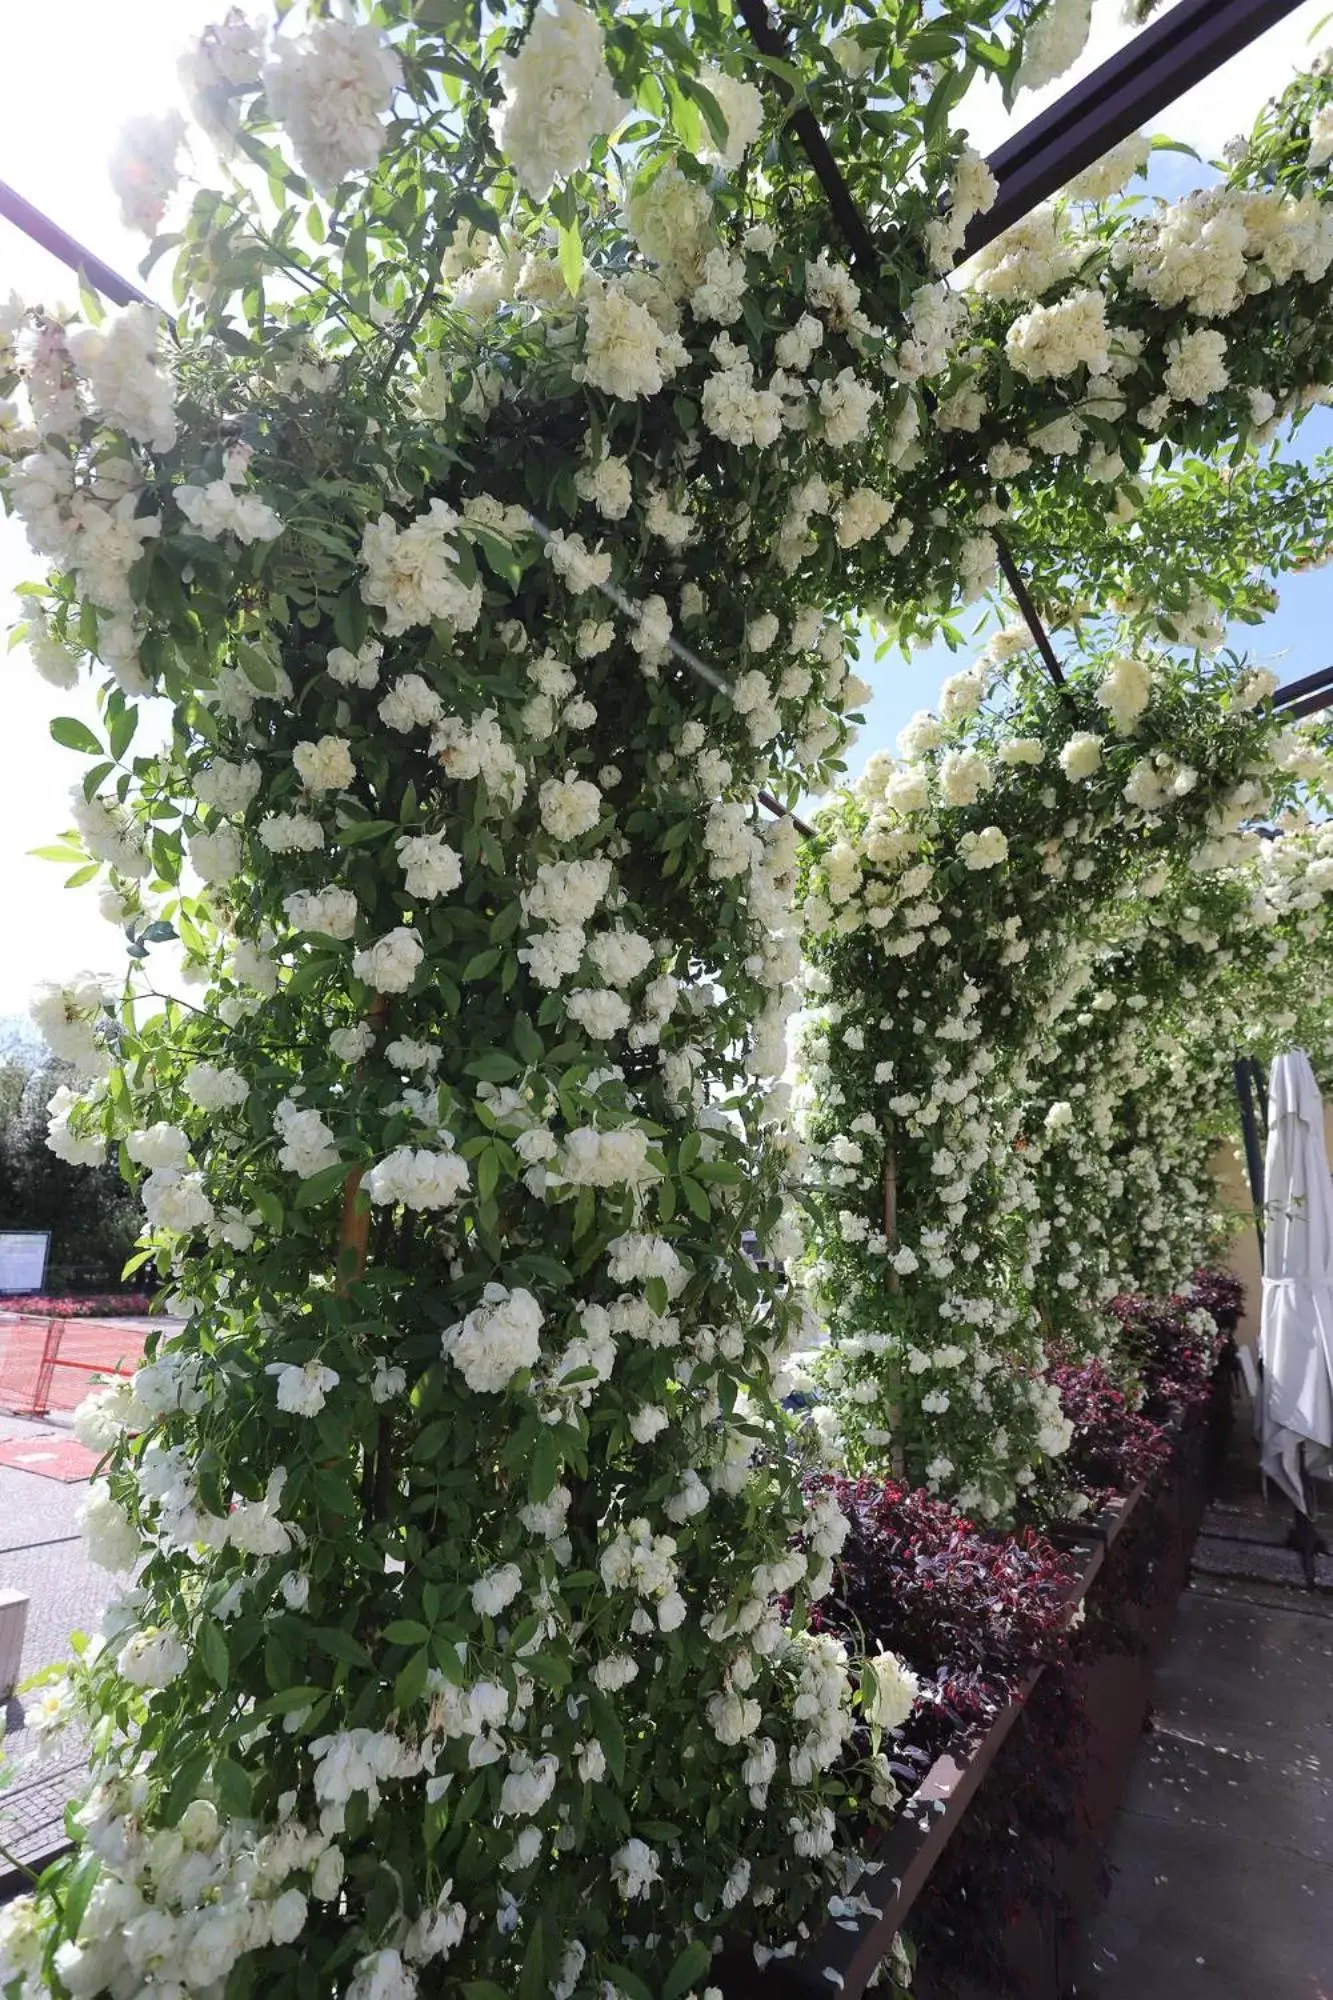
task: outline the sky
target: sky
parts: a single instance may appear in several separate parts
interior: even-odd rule
[[[16,7],[5,25],[5,117],[0,123],[0,177],[114,268],[166,298],[167,262],[147,281],[136,278],[144,241],[122,228],[104,167],[125,119],[180,103],[175,57],[194,32],[226,10],[219,0],[62,0],[58,7]],[[0,1016],[21,1011],[37,981],[119,966],[118,940],[98,914],[92,890],[62,891],[63,869],[30,855],[68,824],[67,798],[80,765],[49,739],[49,721],[61,713],[94,718],[90,694],[61,694],[36,677],[20,649],[6,654],[0,642],[5,724],[0,734],[0,935]],[[1310,39],[1330,17],[1333,0],[1306,0],[1287,18],[1153,124],[1212,158],[1326,38]],[[1277,616],[1239,641],[1289,677],[1330,662],[1333,575],[1317,573],[1287,580]],[[967,661],[937,646],[904,663],[898,655],[877,665],[867,654],[858,667],[875,689],[854,770],[872,749],[890,746],[912,711],[932,704],[941,678]],[[1023,96],[1010,116],[992,85],[974,93],[967,106],[973,143],[986,152],[1128,38],[1120,0],[1095,0],[1092,39],[1078,67],[1045,92]],[[51,305],[78,300],[74,277],[0,218],[0,292]],[[0,519],[0,632],[17,616],[12,588],[41,571],[16,523]],[[1208,176],[1192,160],[1164,153],[1154,157],[1154,189],[1172,195]]]

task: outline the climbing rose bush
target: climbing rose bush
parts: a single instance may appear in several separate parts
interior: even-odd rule
[[[1102,1245],[1122,1195],[1138,1233],[1152,1241],[1158,1191],[1125,1155],[1125,1062],[1138,1062],[1167,1118],[1179,1117],[1183,1073],[1163,1092],[1144,1001],[1108,949],[1117,925],[1133,929],[1176,871],[1195,882],[1249,860],[1261,844],[1240,827],[1288,794],[1287,742],[1246,665],[1107,651],[1073,663],[1062,689],[1027,675],[1004,682],[986,656],[943,687],[940,716],[918,715],[901,737],[902,763],[876,752],[856,787],[824,810],[804,863],[808,1006],[801,1022],[799,1112],[813,1167],[819,1255],[810,1278],[836,1338],[812,1363],[831,1399],[849,1465],[896,1469],[986,1518],[1002,1517],[1069,1444],[1069,1425],[1045,1371],[1045,1339],[1105,1341],[1099,1302],[1125,1286],[1125,1271]],[[1210,1235],[1187,1201],[1187,1273]],[[1124,1062],[1106,1060],[1113,1031]]]
[[[1014,77],[1035,5],[979,0],[901,27],[817,9],[772,69],[727,16],[555,7],[503,18],[397,1],[214,24],[184,61],[186,89],[219,158],[176,227],[179,130],[169,120],[131,130],[114,169],[126,207],[175,254],[176,328],[145,303],[85,323],[14,301],[3,315],[4,496],[50,573],[25,595],[23,639],[48,681],[97,686],[97,726],[64,716],[53,733],[83,760],[60,846],[129,946],[125,984],[89,977],[40,996],[37,1017],[87,1086],[52,1103],[51,1144],[68,1160],[116,1156],[144,1203],[144,1247],[184,1324],[79,1418],[106,1457],[84,1521],[94,1558],[125,1580],[58,1709],[92,1727],[95,1785],[78,1812],[79,1854],[4,1920],[4,1975],[29,1992],[314,1992],[398,2000],[443,1981],[474,1993],[683,1995],[703,1980],[722,1925],[787,1944],[825,1900],[858,1703],[889,1699],[837,1641],[808,1632],[846,1528],[829,1494],[806,1503],[773,1386],[805,1306],[766,1266],[792,1249],[796,1148],[781,1082],[796,968],[794,829],[755,798],[789,801],[836,768],[865,689],[847,672],[845,615],[879,571],[883,470],[907,452],[929,389],[896,363],[943,208],[952,240],[994,192],[948,115],[980,66]],[[899,243],[866,296],[828,236],[823,198],[784,120],[791,71],[849,165],[856,199]],[[987,566],[965,526],[931,542],[934,564]],[[160,999],[157,954],[178,946],[187,998]],[[910,172],[883,178],[884,96]],[[946,58],[948,75],[923,99],[900,84]]]
[[[938,717],[922,713],[902,732],[900,763],[876,752],[858,785],[822,812],[803,864],[807,1007],[801,1019],[798,1113],[811,1156],[816,1258],[808,1276],[833,1335],[805,1364],[824,1400],[814,1419],[854,1470],[893,1470],[992,1520],[1010,1514],[1021,1492],[1059,1508],[1070,1422],[1046,1369],[1046,1343],[1108,1356],[1113,1342],[1101,1305],[1119,1290],[1175,1290],[1224,1231],[1209,1168],[1212,1145],[1228,1125],[1233,1015],[1282,1019],[1274,994],[1276,911],[1257,892],[1310,837],[1262,841],[1251,824],[1328,775],[1322,750],[1267,711],[1269,682],[1242,662],[1111,651],[1067,659],[1065,685],[998,676],[993,654],[944,684]],[[1312,965],[1310,987],[1328,1011],[1329,967]]]

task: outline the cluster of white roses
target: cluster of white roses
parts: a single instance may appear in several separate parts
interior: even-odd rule
[[[1206,1136],[1225,1075],[1215,1034],[1224,979],[1200,979],[1183,1029],[1176,983],[1165,979],[1150,1001],[1136,990],[1134,935],[1215,953],[1229,933],[1244,954],[1262,916],[1282,920],[1231,883],[1279,881],[1288,865],[1321,936],[1322,895],[1306,837],[1262,841],[1254,827],[1299,772],[1327,783],[1327,761],[1302,731],[1284,734],[1256,706],[1270,687],[1247,669],[1193,669],[1116,652],[1080,670],[1078,704],[1104,713],[1115,734],[1069,728],[1068,699],[1045,695],[1043,713],[987,714],[988,669],[957,674],[941,691],[940,716],[918,715],[900,739],[906,765],[873,756],[854,794],[827,816],[805,903],[807,971],[798,1108],[821,1195],[814,1282],[831,1320],[833,1343],[807,1362],[830,1404],[816,1413],[821,1432],[856,1465],[903,1468],[983,1515],[1004,1512],[1066,1446],[1069,1432],[1041,1379],[1044,1339],[1105,1340],[1099,1305],[1118,1289],[1172,1289],[1216,1238]],[[1192,900],[1225,893],[1235,907],[1212,931]],[[864,990],[861,937],[885,960],[886,981]],[[974,900],[959,887],[953,857],[986,882]],[[1130,844],[1147,836],[1156,849],[1127,873]]]

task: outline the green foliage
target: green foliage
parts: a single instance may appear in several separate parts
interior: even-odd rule
[[[73,1067],[50,1060],[29,1071],[14,1063],[0,1070],[0,1230],[51,1231],[47,1287],[103,1290],[117,1287],[141,1225],[138,1210],[115,1164],[96,1169],[73,1167],[58,1159],[46,1145],[48,1102],[58,1087],[77,1081]]]

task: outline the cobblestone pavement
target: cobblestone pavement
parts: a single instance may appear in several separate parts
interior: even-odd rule
[[[87,1495],[87,1484],[64,1484],[0,1465],[0,1588],[21,1590],[30,1598],[19,1683],[41,1668],[70,1656],[69,1636],[74,1630],[95,1631],[102,1607],[117,1585],[113,1576],[88,1562],[77,1527],[77,1517]],[[48,1767],[32,1764],[23,1721],[23,1696],[10,1700],[5,1715],[7,1779],[0,1782],[0,1846],[19,1861],[32,1862],[62,1842],[65,1804],[82,1790],[86,1759],[80,1742],[66,1742]],[[64,1435],[57,1427],[0,1417],[0,1438],[28,1435]]]

